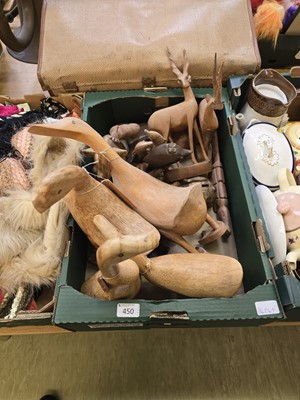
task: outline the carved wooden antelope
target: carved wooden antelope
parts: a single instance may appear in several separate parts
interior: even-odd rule
[[[214,64],[213,79],[213,96],[207,94],[205,98],[200,102],[199,107],[199,122],[204,143],[205,144],[206,152],[208,152],[209,143],[211,134],[217,131],[219,125],[217,116],[215,110],[219,110],[223,109],[222,96],[222,82],[223,62],[219,68],[217,66],[217,54],[215,54]]]
[[[165,139],[169,139],[172,132],[179,132],[187,128],[188,130],[189,145],[192,152],[191,156],[194,163],[197,163],[194,148],[194,131],[200,145],[203,157],[207,161],[208,159],[197,123],[198,105],[191,86],[191,77],[188,72],[189,63],[186,54],[186,50],[183,50],[184,63],[182,73],[177,67],[168,48],[167,53],[172,69],[172,70],[177,77],[179,82],[181,83],[184,95],[184,101],[178,104],[155,111],[150,117],[148,121],[148,129],[159,132]]]

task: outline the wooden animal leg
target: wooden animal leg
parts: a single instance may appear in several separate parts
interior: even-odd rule
[[[199,253],[199,251],[195,248],[186,240],[181,236],[173,232],[164,231],[160,230],[161,234],[165,236],[166,238],[179,245],[188,252],[191,253]]]
[[[203,156],[205,161],[208,161],[209,159],[209,158],[205,149],[205,148],[201,135],[200,131],[197,124],[196,120],[194,120],[193,128],[195,132],[196,136],[200,146],[201,150]]]
[[[190,122],[188,124],[188,130],[189,146],[192,153],[191,152],[191,157],[194,164],[198,163],[197,162],[197,160],[195,154],[193,138],[193,124],[194,123]]]
[[[228,228],[224,222],[220,221],[216,221],[208,214],[207,213],[206,222],[211,226],[212,230],[203,233],[203,235],[199,241],[198,241],[200,245],[204,245],[212,242],[216,240],[221,237],[227,232]]]

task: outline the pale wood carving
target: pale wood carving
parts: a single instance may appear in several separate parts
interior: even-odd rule
[[[207,161],[208,157],[204,147],[200,132],[197,123],[198,105],[195,96],[191,87],[191,77],[188,73],[189,62],[186,54],[186,50],[183,51],[184,64],[183,65],[183,71],[181,72],[175,63],[169,49],[167,49],[167,53],[172,69],[172,70],[177,77],[179,82],[181,83],[184,95],[184,101],[178,104],[155,111],[150,117],[148,121],[148,129],[159,132],[165,139],[169,139],[172,132],[179,132],[188,127],[188,133],[190,150],[192,151],[191,156],[194,163],[197,163],[194,147],[194,132],[200,145],[203,157]]]
[[[59,200],[63,198],[72,215],[91,242],[97,249],[97,263],[101,272],[97,276],[98,285],[96,292],[98,297],[105,299],[127,298],[132,297],[136,294],[140,286],[139,270],[133,261],[127,259],[139,254],[148,252],[157,247],[160,237],[159,231],[132,209],[110,189],[113,184],[109,181],[99,182],[89,176],[85,170],[77,166],[70,165],[57,170],[45,177],[42,182],[35,190],[33,194],[33,205],[38,211],[43,212]],[[112,225],[114,229],[114,236],[109,229]],[[85,288],[90,288],[88,282]],[[104,225],[103,221],[110,221]],[[107,182],[109,187],[104,186]]]
[[[230,297],[236,294],[242,284],[243,272],[242,266],[237,260],[232,257],[214,254],[205,253],[199,254],[172,254],[151,258],[150,259],[144,256],[136,256],[133,259],[138,265],[143,276],[152,283],[186,296],[199,298],[204,297]]]
[[[162,135],[155,131],[150,131],[146,129],[144,131],[147,135],[153,144],[155,146],[159,146],[157,145],[163,144],[167,142],[167,139],[161,136]]]
[[[213,79],[213,96],[207,94],[205,98],[200,102],[199,107],[199,122],[203,138],[206,151],[208,154],[209,148],[210,136],[217,130],[219,125],[217,116],[215,110],[219,110],[223,109],[222,96],[222,83],[223,63],[218,68],[217,61],[217,54],[215,54],[214,62]]]
[[[127,299],[134,298],[139,291],[141,286],[141,282],[138,265],[132,260],[128,259],[113,266],[115,275],[111,277],[105,276],[104,278],[102,271],[99,271],[86,280],[82,285],[80,290],[85,295],[103,300],[108,300]]]
[[[191,235],[197,232],[206,220],[207,210],[200,183],[187,187],[177,187],[170,185],[158,180],[141,170],[134,167],[121,158],[90,125],[76,118],[65,118],[53,124],[35,124],[28,129],[32,133],[49,136],[66,137],[81,141],[91,147],[95,152],[100,153],[110,161],[111,165],[111,171],[113,182],[132,203],[138,213],[157,228],[172,232],[179,235]]]
[[[81,288],[82,292],[98,298],[103,298],[103,293],[106,289],[105,285],[111,286],[114,280],[118,281],[120,278],[120,271],[126,270],[126,278],[137,291],[139,284],[136,280],[135,276],[137,267],[144,277],[152,283],[159,286],[183,295],[195,298],[208,297],[230,297],[236,294],[242,283],[243,271],[239,262],[231,257],[220,255],[204,253],[205,254],[173,254],[151,258],[149,258],[145,255],[140,255],[134,256],[136,249],[136,244],[128,240],[126,244],[121,246],[118,240],[120,236],[116,228],[104,217],[99,215],[94,218],[95,223],[99,229],[109,240],[97,250],[97,259],[98,265],[105,265],[102,269],[103,276],[98,272],[86,281]],[[119,254],[125,252],[133,256],[133,260],[127,260],[127,264],[123,263],[117,264],[118,260]],[[116,288],[119,295],[124,295],[124,284],[122,281]],[[107,275],[116,277],[113,279],[104,279]],[[104,260],[109,260],[106,266]],[[112,254],[115,254],[115,259],[112,258]]]
[[[148,233],[150,232],[153,243],[151,249],[155,248],[158,244],[160,236],[156,228],[148,222],[122,200],[119,195],[114,192],[113,184],[107,180],[99,182],[93,178],[83,169],[77,166],[69,165],[56,170],[44,178],[41,183],[34,190],[32,200],[34,206],[39,212],[43,212],[56,202],[63,198],[72,215],[95,247],[102,245],[107,238],[99,230],[93,221],[94,217],[99,214],[105,216],[116,228],[120,234],[129,235],[136,235]]]
[[[117,143],[121,141],[122,140],[127,140],[135,138],[139,135],[140,129],[140,128],[139,124],[133,123],[128,123],[130,124],[125,124],[115,125],[110,129],[109,133],[113,141],[117,142]]]
[[[96,254],[97,264],[101,270],[84,282],[81,288],[82,293],[86,294],[93,297],[110,300],[125,298],[134,298],[140,289],[141,282],[138,265],[129,258],[134,256],[138,253],[144,252],[145,248],[150,246],[145,244],[150,241],[146,234],[134,235],[121,235],[113,224],[112,224],[102,215],[96,215],[93,220],[98,229],[107,239],[97,250]]]

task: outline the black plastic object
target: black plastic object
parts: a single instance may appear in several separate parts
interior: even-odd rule
[[[41,0],[16,0],[16,5],[20,20],[20,26],[13,31],[11,29],[7,15],[1,7],[0,10],[0,40],[6,45],[8,53],[13,57],[21,61],[34,64],[37,64],[38,60],[39,44],[40,26],[41,12],[43,1]]]
[[[258,41],[258,45],[261,57],[262,64],[262,68],[287,68],[295,66],[300,65],[300,58],[296,59],[297,52],[299,57],[300,47],[300,35],[292,36],[281,34],[279,34],[277,42],[275,49],[272,41],[263,39]]]

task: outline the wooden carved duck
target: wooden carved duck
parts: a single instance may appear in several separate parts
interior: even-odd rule
[[[214,221],[207,213],[207,207],[203,194],[201,184],[196,184],[186,187],[176,187],[165,183],[151,176],[145,172],[131,165],[120,157],[90,125],[81,120],[73,118],[66,118],[53,124],[35,124],[29,128],[29,132],[41,135],[60,137],[66,137],[81,141],[91,147],[94,151],[103,155],[110,162],[112,180],[115,185],[130,201],[135,209],[144,219],[148,221],[161,231],[167,237],[183,246],[188,251],[193,252],[197,251],[181,237],[195,234],[202,226],[205,221],[211,226],[213,231],[217,228],[220,237],[226,230],[226,225],[219,221]],[[215,233],[213,232],[212,238],[215,238]]]
[[[140,273],[153,283],[166,288],[191,297],[213,297],[232,296],[238,289],[241,283],[242,275],[242,269],[238,261],[226,256],[202,254],[176,254],[148,259],[145,254],[157,247],[160,237],[158,231],[131,208],[105,184],[111,187],[111,181],[99,182],[89,176],[85,170],[74,165],[61,168],[49,174],[35,190],[33,197],[33,205],[41,213],[59,200],[63,198],[74,218],[97,250],[96,254],[97,262],[100,271],[84,282],[81,289],[83,293],[97,298],[109,300],[134,297],[139,291],[141,282]]]
[[[98,265],[101,272],[99,279],[101,298],[108,299],[113,299],[121,297],[133,297],[139,289],[140,281],[139,270],[135,263],[128,259],[138,254],[148,252],[157,247],[161,235],[154,227],[131,208],[116,194],[110,189],[112,188],[119,193],[109,181],[98,182],[83,169],[77,166],[69,165],[55,171],[48,175],[36,189],[33,196],[33,205],[39,212],[43,212],[59,200],[63,198],[70,212],[80,227],[86,234],[90,241],[97,249],[97,255]],[[108,240],[104,230],[99,229],[99,224],[96,217],[101,215],[117,228],[118,235]]]
[[[105,157],[110,161],[111,167],[112,179],[116,187],[130,200],[134,207],[145,219],[158,228],[181,235],[191,235],[197,232],[203,224],[206,218],[207,210],[200,183],[189,187],[174,187],[158,180],[131,165],[121,158],[90,125],[81,120],[73,118],[66,118],[53,124],[36,124],[30,127],[29,131],[35,134],[60,137],[68,137],[82,142],[88,145],[97,153],[105,153]]]
[[[192,298],[216,297],[231,297],[235,295],[242,284],[243,270],[239,262],[234,258],[222,255],[205,253],[201,254],[185,254],[171,254],[150,258],[145,255],[138,255],[127,261],[133,263],[132,268],[138,268],[141,274],[149,281],[155,285]],[[105,259],[105,253],[111,254],[111,248],[119,234],[115,226],[102,216],[95,216],[94,221],[101,232],[111,239],[107,241],[106,251],[101,246],[97,252],[98,265],[103,265],[103,259]],[[97,272],[83,284],[82,291],[87,294],[100,298],[104,286],[99,287],[99,281],[102,282],[101,272]],[[123,289],[121,284],[117,289],[120,293]],[[117,242],[115,247],[119,248]]]

